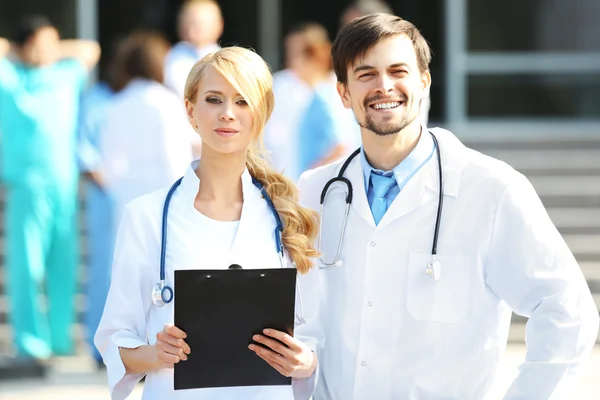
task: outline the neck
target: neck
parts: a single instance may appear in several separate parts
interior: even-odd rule
[[[196,196],[196,200],[202,202],[216,202],[223,205],[237,204],[243,201],[241,176],[245,169],[246,154],[243,152],[228,154],[219,153],[211,150],[207,146],[203,146],[201,158],[197,168],[196,173],[200,181],[200,185]]]
[[[214,44],[209,42],[203,43],[195,43],[187,42],[189,43],[197,50],[199,51],[204,49],[206,47],[212,44]]]
[[[420,121],[417,119],[397,133],[392,135],[380,136],[361,127],[361,133],[364,151],[369,163],[373,168],[385,171],[390,171],[402,162],[411,152],[415,147],[420,137],[421,131]]]

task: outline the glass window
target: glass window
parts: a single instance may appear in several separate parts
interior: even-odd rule
[[[600,51],[600,25],[597,20],[600,15],[600,0],[513,0],[493,1],[467,0],[468,16],[468,51],[540,51],[544,52],[559,51]]]
[[[600,117],[600,73],[593,74],[567,74],[499,75],[472,76],[468,77],[468,117],[523,117],[534,118],[538,117],[551,118],[596,118]]]

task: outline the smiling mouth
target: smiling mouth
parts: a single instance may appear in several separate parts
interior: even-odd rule
[[[397,108],[401,106],[404,102],[400,101],[397,101],[393,102],[379,103],[371,105],[369,107],[375,110],[388,110]]]

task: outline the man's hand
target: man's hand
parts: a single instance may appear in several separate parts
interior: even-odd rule
[[[9,41],[7,39],[0,37],[0,58],[2,58],[8,55],[11,49],[11,45]]]
[[[262,344],[268,347],[268,349],[253,344],[249,345],[249,349],[253,351],[275,369],[283,375],[297,379],[303,379],[308,378],[312,375],[316,368],[318,363],[317,356],[304,343],[285,333],[272,329],[265,329],[262,335],[254,335],[253,339],[257,342]]]
[[[73,39],[71,40],[61,40],[59,47],[59,58],[75,58],[85,65],[88,70],[93,69],[99,60],[101,52],[99,44],[96,42],[91,40]]]

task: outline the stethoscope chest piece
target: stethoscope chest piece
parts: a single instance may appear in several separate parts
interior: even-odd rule
[[[428,265],[426,271],[427,276],[434,279],[435,283],[439,281],[441,276],[441,264],[439,260],[433,260],[432,262],[428,263]]]
[[[156,306],[161,307],[169,303],[173,300],[173,290],[168,286],[167,286],[161,281],[154,286],[152,292],[152,298],[153,302]]]

